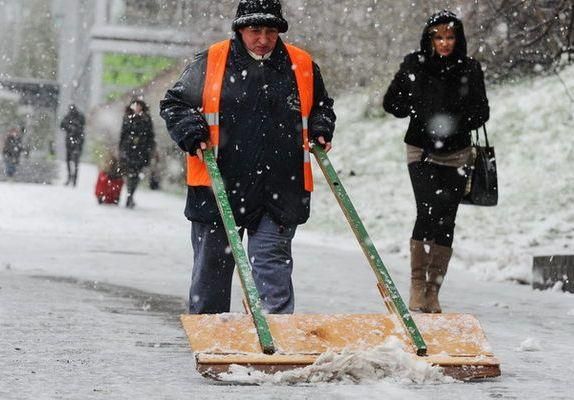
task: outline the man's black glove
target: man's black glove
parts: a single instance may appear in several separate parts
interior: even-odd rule
[[[199,113],[194,113],[192,121],[186,120],[185,122],[192,127],[180,144],[180,147],[191,155],[196,155],[196,151],[200,149],[200,145],[202,142],[207,143],[209,140],[209,127],[204,117]]]
[[[196,151],[201,148],[200,147],[201,142],[206,143],[209,141],[209,135],[207,131],[201,132],[196,132],[196,134],[191,134],[186,137],[183,141],[183,147],[187,153],[188,152],[191,156],[196,155]]]
[[[310,121],[310,129],[309,133],[311,142],[318,143],[318,138],[322,136],[325,140],[326,143],[331,143],[333,136],[333,124],[323,119],[319,118],[316,118]]]

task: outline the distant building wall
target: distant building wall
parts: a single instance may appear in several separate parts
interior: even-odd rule
[[[54,19],[58,36],[58,70],[57,74],[60,85],[60,101],[58,114],[60,118],[64,115],[69,104],[74,103],[82,110],[87,110],[89,102],[91,71],[90,67],[91,56],[88,44],[91,30],[94,23],[94,12],[95,0],[53,0],[52,6]]]

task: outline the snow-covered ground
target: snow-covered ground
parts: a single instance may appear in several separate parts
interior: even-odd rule
[[[160,192],[138,191],[135,210],[97,204],[92,192],[96,177],[95,167],[82,165],[79,188],[73,189],[60,184],[40,185],[0,182],[0,399],[184,398],[299,399],[387,398],[392,399],[473,398],[570,399],[574,352],[570,344],[574,330],[574,295],[553,291],[540,292],[514,282],[530,280],[532,255],[571,253],[574,234],[572,108],[555,76],[489,92],[493,114],[489,128],[498,155],[501,197],[499,207],[484,209],[466,206],[461,209],[455,240],[455,255],[442,294],[444,311],[474,314],[481,322],[496,356],[502,361],[502,377],[477,383],[440,383],[440,378],[417,384],[398,376],[376,380],[369,374],[345,380],[292,386],[267,383],[261,386],[218,384],[197,376],[184,333],[178,321],[188,289],[191,264],[189,226],[182,214],[185,199]],[[365,120],[362,116],[364,99],[357,95],[340,101],[338,133],[331,156],[402,294],[408,293],[407,243],[415,213],[405,164],[402,137],[406,122],[389,119]],[[297,312],[345,313],[382,312],[384,308],[370,270],[325,185],[319,184],[314,197],[312,220],[299,230],[294,245]],[[234,289],[233,311],[241,311],[239,286]],[[574,68],[563,72],[566,83],[574,87]]]
[[[484,279],[531,282],[532,256],[574,253],[574,141],[571,136],[574,129],[574,103],[570,100],[566,91],[574,94],[574,67],[569,67],[560,73],[568,89],[553,75],[487,90],[491,108],[491,117],[487,125],[490,143],[495,146],[499,177],[499,206],[492,208],[460,206],[455,234],[453,267],[469,270]],[[408,124],[408,119],[400,120],[388,115],[381,119],[368,119],[364,117],[366,98],[357,94],[338,101],[336,105],[340,114],[331,158],[337,169],[342,171],[343,180],[373,236],[387,253],[394,252],[406,260],[408,248],[405,244],[414,223],[415,206],[405,161],[403,137]],[[346,231],[344,223],[334,224],[340,214],[327,190],[322,187],[314,195],[314,225],[326,230]]]

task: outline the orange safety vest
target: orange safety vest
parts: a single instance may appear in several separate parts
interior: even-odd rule
[[[205,81],[203,93],[202,106],[204,115],[209,126],[211,144],[214,148],[216,157],[219,143],[219,124],[220,100],[227,60],[230,49],[231,41],[227,40],[211,45],[208,52]],[[313,104],[314,94],[314,84],[312,58],[307,52],[294,46],[286,44],[287,49],[295,75],[301,106],[302,131],[304,158],[304,187],[306,191],[313,192],[313,182],[309,146],[308,122]],[[205,164],[197,157],[187,154],[187,185],[192,186],[212,186]]]

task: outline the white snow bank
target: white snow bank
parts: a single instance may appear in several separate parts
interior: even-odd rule
[[[557,292],[562,292],[563,290],[564,283],[562,281],[558,281],[556,282],[555,282],[551,289],[552,291]]]
[[[236,365],[232,366],[230,372],[222,374],[218,377],[223,381],[256,384],[290,384],[313,383],[370,384],[385,381],[404,384],[412,383],[421,384],[434,384],[455,382],[453,378],[443,375],[440,367],[436,367],[415,358],[412,354],[405,352],[400,341],[394,337],[390,337],[382,344],[372,349],[361,351],[344,351],[339,354],[332,352],[327,352],[321,355],[314,364],[303,368],[271,374]]]
[[[517,349],[517,351],[524,352],[529,352],[540,351],[542,350],[542,346],[540,340],[536,338],[529,337],[523,341]]]

